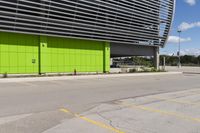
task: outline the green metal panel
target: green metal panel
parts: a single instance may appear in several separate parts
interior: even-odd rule
[[[37,36],[20,34],[6,33],[0,32],[0,73],[11,73],[15,74],[24,73],[38,73],[38,47],[39,41]]]
[[[42,41],[41,50],[41,72],[43,73],[66,72],[72,72],[75,70],[78,72],[103,72],[104,70],[104,42],[92,41],[82,40],[72,39],[49,37],[46,38],[42,37],[43,43]]]
[[[74,72],[75,69],[78,72],[108,72],[110,68],[110,47],[109,43],[87,40],[70,39],[64,38],[39,36],[33,35],[29,35],[12,33],[8,33],[0,32],[0,73],[10,73],[14,74],[29,73],[53,73]]]

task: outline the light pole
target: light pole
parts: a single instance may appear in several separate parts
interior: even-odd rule
[[[181,52],[180,54],[181,48],[181,32],[183,31],[179,30],[177,31],[179,34],[179,40],[178,53],[178,66],[180,69],[181,65]]]

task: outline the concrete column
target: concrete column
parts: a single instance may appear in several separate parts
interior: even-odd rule
[[[159,69],[160,59],[159,47],[155,47],[154,50],[154,65],[155,69],[159,70],[157,69]]]
[[[104,49],[104,71],[105,73],[110,72],[110,43],[109,42],[105,42],[105,43],[104,47],[105,45]]]
[[[38,54],[39,62],[39,74],[40,76],[43,72],[43,67],[42,69],[43,64],[42,66],[43,60],[42,55],[44,47],[45,48],[47,48],[47,37],[45,36],[40,36],[40,40],[39,49],[39,53],[38,51],[39,55]]]

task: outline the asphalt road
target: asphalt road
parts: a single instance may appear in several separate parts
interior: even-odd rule
[[[153,133],[157,132],[176,133],[181,130],[181,133],[200,133],[200,119],[200,109],[192,107],[200,101],[197,94],[200,93],[200,74],[178,74],[176,75],[165,75],[149,76],[109,78],[80,79],[52,81],[17,82],[9,83],[0,83],[0,133],[78,133],[76,132],[89,133],[93,132],[98,133],[110,132],[117,133]],[[179,101],[173,100],[178,97],[184,98]],[[169,129],[177,127],[177,131]],[[129,109],[134,108],[135,110]]]

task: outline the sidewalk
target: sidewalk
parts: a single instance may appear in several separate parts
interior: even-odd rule
[[[71,80],[86,79],[103,78],[110,78],[127,77],[131,77],[146,76],[163,75],[169,75],[178,74],[182,74],[182,72],[158,72],[154,73],[135,73],[119,74],[110,74],[94,75],[85,75],[69,76],[61,76],[45,77],[34,77],[18,78],[2,78],[0,79],[0,83],[4,83],[17,82],[27,82],[44,81],[48,81],[65,80]]]
[[[187,73],[200,74],[200,67],[192,67],[188,66],[187,68],[187,66],[183,66],[180,68],[179,68],[176,66],[166,66],[166,70],[170,72],[180,72]]]

